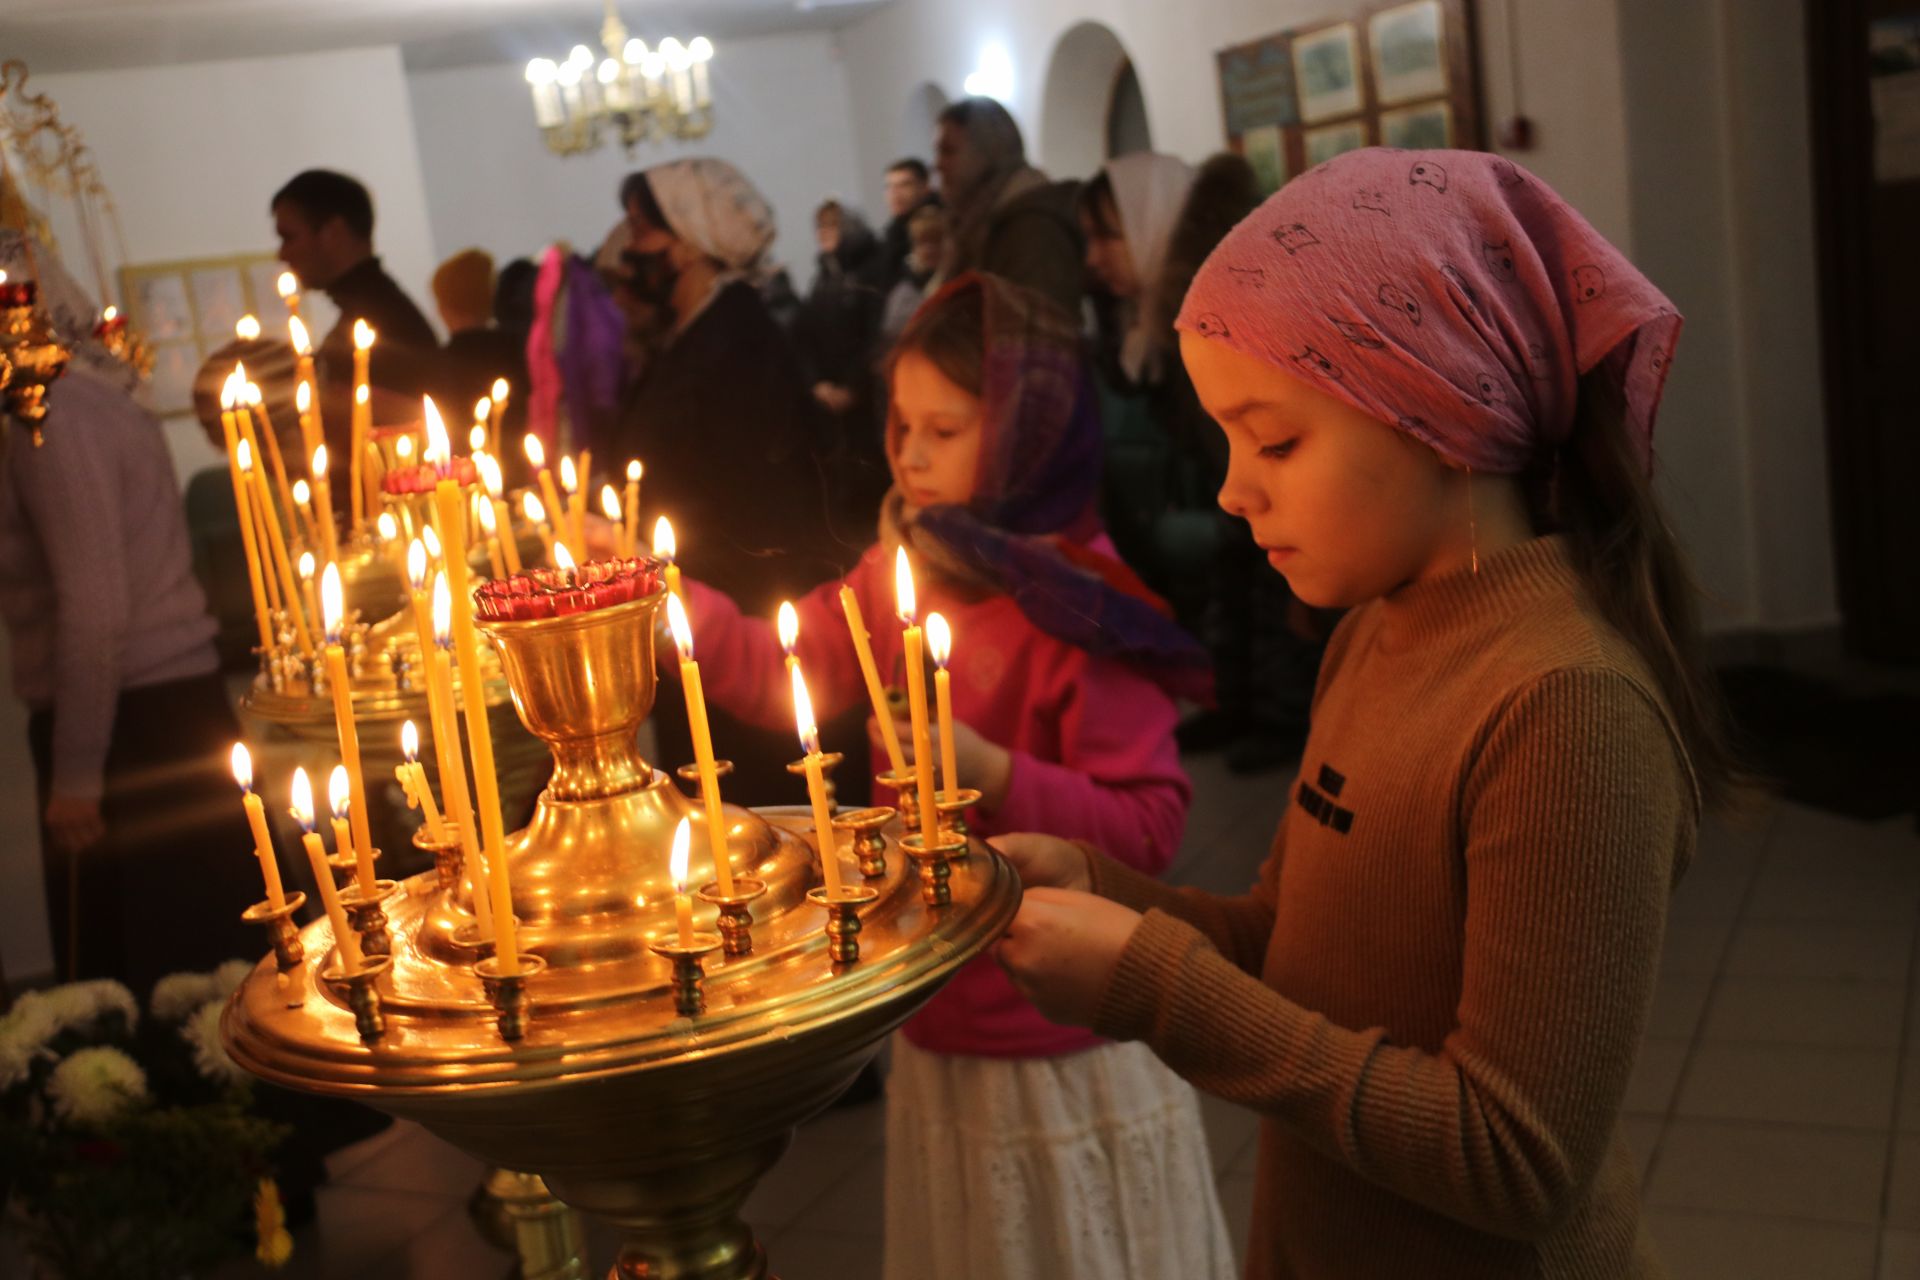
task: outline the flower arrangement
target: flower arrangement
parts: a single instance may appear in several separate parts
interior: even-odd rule
[[[218,1023],[227,999],[253,966],[237,959],[212,972],[173,974],[155,985],[145,1019],[128,988],[114,981],[81,982],[23,995],[0,1019],[0,1193],[7,1229],[17,1232],[47,1274],[69,1280],[176,1280],[251,1248],[263,1262],[278,1266],[292,1250],[267,1158],[285,1131],[251,1113],[251,1079],[225,1054]]]

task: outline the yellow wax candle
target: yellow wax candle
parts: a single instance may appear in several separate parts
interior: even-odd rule
[[[380,489],[385,470],[384,463],[377,444],[371,438],[371,426],[362,448],[363,464],[361,475],[361,483],[364,513],[371,513],[380,505]]]
[[[231,410],[223,410],[222,421],[228,453],[230,475],[248,571],[249,581],[260,638],[261,652],[271,652],[275,647],[266,592],[263,584],[249,489],[240,470],[237,428]]]
[[[275,911],[285,907],[285,896],[262,801],[251,789],[252,769],[250,754],[244,744],[236,742],[231,755],[233,775],[243,791],[243,805],[255,843],[255,852],[261,868],[267,900]]]
[[[643,471],[642,463],[637,459],[628,461],[626,472],[624,539],[623,556],[632,557],[637,554],[637,530],[639,514],[640,487]]]
[[[330,773],[328,788],[336,855],[349,856],[353,847],[351,825],[352,801],[350,780],[344,765],[336,765]]]
[[[546,509],[539,499],[531,492],[523,493],[523,511],[528,521],[533,525],[543,544],[549,565],[553,564],[555,543],[553,534],[546,521]]]
[[[899,615],[905,626],[903,632],[911,724],[915,754],[915,774],[918,788],[921,831],[929,851],[937,841],[938,822],[934,765],[930,736],[927,691],[924,670],[923,639],[921,628],[915,623],[916,603],[910,564],[904,546],[898,549],[896,561],[896,585]]]
[[[244,437],[237,442],[237,456],[246,503],[245,512],[246,520],[251,526],[271,612],[276,615],[284,609],[277,563],[272,557],[267,531],[266,513],[262,510],[254,482],[253,453]]]
[[[869,636],[858,601],[851,585],[842,584],[840,599],[892,771],[896,778],[904,778],[907,772],[904,755],[871,647]]]
[[[356,973],[364,964],[357,936],[349,926],[335,887],[322,838],[314,829],[314,808],[311,786],[304,768],[297,768],[294,775],[290,812],[303,829],[303,845],[309,858],[313,875],[340,952],[344,973]]]
[[[498,534],[499,548],[504,559],[506,572],[510,575],[521,573],[522,567],[516,536],[513,531],[509,509],[504,500],[495,497],[491,502]]]
[[[686,891],[691,840],[689,819],[683,817],[676,826],[670,858],[670,875],[673,883],[678,943],[682,948],[690,948],[693,943],[693,923],[691,902]]]
[[[358,881],[363,895],[370,902],[375,896],[375,879],[364,782],[352,705],[352,690],[340,635],[345,610],[338,566],[330,562],[322,572],[321,593],[326,642],[325,659],[339,742],[350,789],[352,843]]]
[[[549,519],[558,525],[565,521],[566,509],[555,484],[555,478],[546,464],[544,447],[540,439],[529,432],[523,439],[523,448],[530,465],[534,471],[538,488]]]
[[[301,427],[304,453],[310,457],[314,448],[318,447],[323,437],[313,390],[316,380],[311,344],[306,326],[297,315],[289,319],[289,330],[296,356],[296,392],[295,401]]]
[[[452,631],[461,680],[461,695],[472,752],[482,846],[493,896],[497,959],[502,974],[517,974],[520,970],[509,875],[504,852],[504,830],[491,737],[468,586],[462,521],[464,502],[460,487],[449,478],[437,483],[434,498],[444,550],[444,562],[451,599]],[[437,430],[444,438],[444,428],[431,398],[423,402],[430,434]]]
[[[936,706],[939,721],[942,779],[949,794],[957,793],[955,730],[952,703],[950,674],[948,667],[951,651],[951,631],[943,616],[935,611],[929,614],[926,626],[928,651],[936,667],[935,678]]]
[[[474,411],[474,422],[469,434],[470,451],[476,454],[490,450],[492,446],[491,433],[489,429],[492,413],[491,397],[482,397],[476,403]]]
[[[826,895],[831,900],[841,897],[837,842],[831,816],[831,808],[826,791],[818,730],[803,674],[796,660],[791,666],[790,672],[797,727],[804,755],[803,764],[814,821]]]
[[[680,669],[703,798],[711,852],[720,894],[728,897],[734,893],[725,820],[699,669],[694,657],[693,638],[689,621],[679,596],[669,596],[667,607],[669,623],[681,659]]]
[[[489,440],[489,452],[498,455],[501,424],[507,405],[511,387],[505,378],[496,378],[490,389]]]
[[[370,350],[377,334],[363,319],[356,319],[353,328],[353,405],[350,422],[349,473],[352,528],[357,532],[364,523],[366,512],[363,484],[363,453],[371,433],[371,417],[369,383]]]
[[[392,512],[382,511],[375,522],[376,535],[381,548],[393,563],[396,573],[404,582],[407,574],[407,547],[401,540],[400,527]]]
[[[451,596],[444,571],[434,575],[431,608],[432,612],[431,659],[429,670],[429,705],[443,790],[453,815],[461,844],[478,927],[483,940],[493,941],[492,906],[487,867],[480,850],[480,839],[467,783],[452,678]]]
[[[279,496],[279,506],[272,510],[285,519],[290,529],[293,519],[293,503],[290,484],[274,426],[265,405],[263,394],[257,384],[245,382],[243,398],[236,407],[245,437],[256,451],[256,456],[272,468],[275,490]],[[259,432],[255,431],[253,412],[257,409],[259,413]],[[260,443],[262,439],[266,443],[263,450]]]
[[[614,556],[625,558],[631,554],[627,545],[625,534],[627,523],[623,515],[618,495],[614,487],[610,483],[602,486],[600,493],[602,513],[613,526]]]
[[[256,467],[252,471],[260,513],[267,532],[272,561],[280,583],[286,610],[292,618],[302,653],[311,659],[313,653],[313,641],[296,583],[289,554],[262,475]]]
[[[297,532],[299,540],[304,547],[309,548],[317,546],[319,542],[318,529],[312,507],[312,487],[307,479],[301,478],[293,482],[292,493],[298,519]],[[317,624],[319,615],[312,613],[312,620]]]
[[[321,533],[322,558],[329,562],[337,562],[339,555],[336,523],[328,474],[328,453],[325,445],[321,444],[313,451],[310,469],[314,484],[315,500]]]
[[[578,476],[573,458],[563,456],[560,461],[560,476],[561,486],[565,494],[567,535],[577,547],[585,548],[584,530],[586,490]]]
[[[276,280],[276,289],[288,311],[291,322],[300,320],[300,305],[299,282],[295,274],[289,270],[280,272]]]
[[[665,585],[669,594],[676,597],[681,595],[681,576],[677,561],[677,544],[673,529],[667,517],[661,516],[656,522],[653,532],[652,547],[654,556],[665,562]]]
[[[470,502],[473,518],[480,528],[487,548],[489,562],[494,578],[498,579],[507,576],[494,505],[491,500],[480,494],[474,494]]]
[[[419,744],[418,732],[413,721],[409,718],[403,725],[401,734],[404,763],[396,768],[396,775],[409,799],[409,807],[420,807],[430,838],[437,843],[447,843],[447,833],[423,768],[418,762]]]
[[[301,554],[298,567],[303,599],[309,616],[317,622],[322,617],[318,601],[318,589],[316,577],[316,558],[310,550]]]

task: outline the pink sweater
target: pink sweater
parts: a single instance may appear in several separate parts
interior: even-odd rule
[[[1116,661],[1098,658],[1038,630],[1005,595],[970,602],[923,583],[921,609],[943,613],[954,630],[953,695],[955,718],[1013,753],[1007,800],[995,811],[980,810],[971,824],[977,835],[1029,830],[1089,841],[1136,870],[1157,875],[1171,862],[1181,840],[1191,793],[1172,738],[1177,711],[1168,695],[1144,676]],[[1090,1031],[1053,1025],[1017,992],[989,954],[963,968],[905,1028],[915,1045],[934,1052],[1004,1057],[1044,1057],[1078,1051],[1101,1042]],[[792,699],[778,641],[770,621],[743,616],[727,596],[691,581],[687,587],[706,695],[735,716],[771,727],[793,727]],[[840,581],[831,581],[796,603],[800,621],[799,654],[819,719],[823,721],[868,698],[839,598]],[[895,620],[891,559],[875,546],[845,579],[858,599],[882,678],[894,686],[904,683],[902,630]],[[885,762],[884,749],[876,737],[873,758]],[[1103,537],[1094,548],[1113,554]],[[805,800],[797,782],[795,803]]]

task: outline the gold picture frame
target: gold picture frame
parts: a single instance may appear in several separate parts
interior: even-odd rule
[[[271,287],[282,267],[274,253],[262,252],[122,266],[119,273],[121,296],[126,299],[129,323],[150,342],[156,359],[149,385],[152,412],[164,419],[193,414],[192,382],[206,357],[234,339],[234,322],[243,314],[254,314],[270,332],[284,316],[283,304]]]

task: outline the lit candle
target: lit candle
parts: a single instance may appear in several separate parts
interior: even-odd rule
[[[251,413],[256,408],[259,412],[260,438],[264,439],[266,461],[272,467],[277,491],[290,529],[293,521],[293,505],[288,477],[274,424],[265,404],[263,393],[258,385],[249,381],[245,386],[245,399],[239,410],[247,427],[249,440],[253,439]]]
[[[904,546],[898,549],[896,561],[897,613],[904,626],[903,635],[907,673],[910,715],[915,754],[915,772],[918,789],[922,835],[927,848],[931,850],[937,841],[937,822],[935,772],[931,746],[927,692],[924,671],[922,630],[916,622],[916,602],[913,578],[906,550]]]
[[[326,445],[320,443],[313,452],[310,469],[314,484],[316,509],[320,527],[323,558],[329,562],[338,561],[337,529],[328,476],[328,454]]]
[[[406,572],[406,548],[401,539],[399,525],[391,511],[381,511],[375,523],[378,543],[393,562],[396,572],[404,579]]]
[[[434,525],[429,523],[422,526],[420,537],[430,562],[438,564],[443,560],[443,553],[442,546]]]
[[[795,652],[799,631],[797,611],[791,601],[782,601],[778,608],[776,629],[785,658],[785,664],[790,676],[798,668],[798,660]]]
[[[667,517],[663,515],[656,522],[653,533],[652,546],[654,556],[665,562],[665,582],[669,594],[678,597],[681,593],[681,575],[677,562],[677,544],[673,529]]]
[[[507,406],[510,390],[509,382],[503,378],[496,378],[490,389],[489,442],[489,451],[498,454],[501,424]]]
[[[554,547],[554,556],[553,567],[567,574],[570,582],[577,567],[577,562],[565,543],[556,540]]]
[[[509,507],[504,500],[504,481],[499,461],[489,454],[475,456],[476,467],[487,492],[494,515],[496,537],[509,574],[518,574],[522,567]]]
[[[302,433],[303,450],[308,457],[322,442],[322,432],[313,394],[315,376],[310,339],[306,327],[297,315],[289,319],[289,330],[296,356],[296,382],[295,402]]]
[[[261,325],[257,318],[251,314],[245,314],[236,321],[235,328],[235,335],[238,340],[244,342],[253,342],[258,341],[262,333]]]
[[[680,656],[680,669],[699,775],[716,878],[722,896],[731,896],[734,892],[726,833],[726,825],[699,668],[694,658],[693,635],[684,606],[677,595],[670,595],[667,602],[669,626]]]
[[[294,481],[291,492],[299,519],[299,528],[301,539],[304,545],[311,547],[319,543],[318,530],[312,507],[312,488],[306,479],[302,478]],[[318,615],[314,612],[313,617],[317,621]]]
[[[321,836],[314,830],[315,820],[312,790],[305,768],[296,768],[292,784],[290,813],[303,830],[303,844],[310,861],[312,872],[341,955],[343,970],[349,974],[357,972],[364,964],[357,937],[349,927],[335,887]]]
[[[480,837],[467,784],[452,678],[451,594],[444,571],[434,574],[431,607],[431,654],[428,686],[430,711],[443,792],[452,811],[463,851],[466,875],[481,938],[489,942],[495,937],[488,874],[479,846]]]
[[[553,474],[546,464],[544,448],[539,438],[530,432],[524,437],[523,448],[530,465],[534,469],[536,480],[548,517],[555,526],[560,526],[566,517],[566,509],[556,488]]]
[[[490,397],[481,397],[475,404],[473,419],[473,427],[469,432],[470,449],[473,453],[491,449],[492,442],[489,427],[492,417],[492,401]]]
[[[683,817],[676,826],[670,858],[670,875],[673,883],[678,941],[679,946],[690,949],[693,944],[693,925],[691,900],[686,892],[691,838],[689,819]]]
[[[445,554],[443,558],[451,599],[452,631],[461,679],[461,695],[472,752],[484,857],[493,895],[496,952],[501,973],[511,975],[520,971],[509,875],[504,850],[504,830],[487,708],[467,578],[463,517],[464,501],[459,484],[445,477],[436,484],[434,497]],[[431,398],[424,399],[424,409],[429,438],[445,439],[445,429]]]
[[[490,567],[496,579],[505,577],[507,573],[504,563],[494,504],[486,496],[475,493],[471,499],[472,515],[482,532],[488,551]]]
[[[290,321],[299,320],[300,295],[298,279],[292,271],[282,271],[278,276],[276,282],[277,293],[288,310]]]
[[[523,496],[523,511],[527,519],[535,528],[545,548],[548,561],[552,563],[554,555],[554,536],[547,522],[545,508],[537,496],[527,491]]]
[[[353,326],[353,406],[350,424],[349,468],[352,527],[356,532],[364,522],[366,512],[363,488],[363,454],[371,432],[370,393],[368,389],[370,350],[376,338],[376,331],[362,319],[356,319]]]
[[[487,428],[483,421],[475,424],[470,428],[468,436],[470,453],[477,466],[481,455],[485,453],[487,445]],[[487,402],[483,399],[479,404],[484,406]]]
[[[251,789],[252,769],[250,755],[244,743],[236,742],[230,756],[233,774],[243,793],[243,805],[255,843],[255,852],[261,868],[267,900],[275,911],[285,907],[285,896],[262,801]]]
[[[294,622],[297,639],[303,654],[309,658],[313,655],[313,642],[297,589],[290,559],[264,478],[256,467],[252,466],[247,442],[243,439],[239,444],[242,471],[252,482],[259,515],[266,534],[272,566],[280,587],[285,609]]]
[[[396,767],[396,776],[408,796],[410,808],[420,807],[431,840],[444,844],[447,840],[446,830],[423,768],[418,761],[419,743],[418,732],[413,721],[409,719],[403,723],[401,738],[404,760],[402,765]]]
[[[643,472],[642,463],[636,459],[628,462],[626,469],[624,540],[623,556],[632,557],[637,555],[637,529],[639,514],[640,488]]]
[[[837,846],[825,784],[818,729],[802,671],[796,661],[790,665],[791,680],[797,727],[804,754],[803,763],[814,820],[826,894],[830,901],[839,898],[841,893]]]
[[[952,706],[950,674],[948,668],[952,642],[950,628],[942,614],[934,612],[929,614],[926,625],[928,653],[936,667],[935,680],[936,704],[940,729],[942,779],[949,795],[956,794],[959,788],[956,771],[955,727]]]
[[[375,900],[373,860],[358,742],[352,707],[352,690],[340,633],[345,609],[338,565],[330,562],[322,570],[321,599],[326,641],[325,661],[342,757],[347,772],[352,818],[352,845],[360,887],[366,901]]]
[[[319,606],[315,556],[310,550],[302,553],[298,566],[303,596],[309,615],[318,621],[322,615]]]
[[[574,544],[584,546],[584,526],[586,495],[584,486],[580,480],[574,461],[571,457],[563,456],[559,464],[559,478],[566,502],[566,524]]]
[[[230,377],[222,394],[222,422],[227,448],[231,481],[242,538],[262,652],[271,652],[275,647],[266,592],[263,583],[249,488],[239,466],[240,456],[238,432],[232,409],[236,383]]]
[[[245,519],[252,526],[254,540],[261,567],[271,617],[284,609],[281,580],[278,574],[278,564],[271,554],[266,524],[266,517],[259,499],[253,468],[253,453],[245,438],[237,442],[236,453],[246,504]]]
[[[907,770],[901,745],[872,650],[869,636],[857,598],[851,585],[843,584],[840,591],[840,599],[859,662],[893,773],[896,778],[905,778]]]
[[[603,516],[613,525],[614,549],[615,555],[623,558],[630,556],[631,552],[625,540],[625,531],[627,523],[623,516],[617,491],[612,484],[606,484],[601,487],[600,495]]]
[[[344,765],[335,765],[330,774],[328,788],[336,855],[346,855],[353,849],[353,839],[351,829],[351,817],[353,809],[350,779]]]

